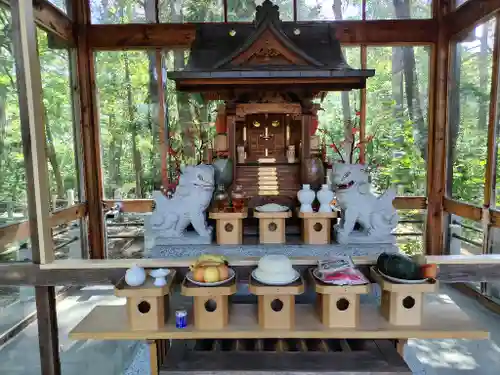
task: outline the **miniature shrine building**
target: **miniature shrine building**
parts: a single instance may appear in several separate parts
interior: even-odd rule
[[[375,70],[363,69],[352,69],[346,62],[339,42],[328,24],[299,25],[281,22],[278,7],[267,0],[257,7],[254,23],[237,25],[219,24],[202,24],[197,27],[195,39],[191,47],[189,63],[183,71],[169,72],[168,76],[176,82],[177,90],[202,94],[205,100],[221,100],[225,103],[219,110],[218,121],[225,123],[223,134],[217,134],[215,149],[219,153],[226,153],[234,162],[234,183],[245,186],[247,194],[252,197],[265,196],[276,196],[294,198],[302,183],[301,172],[305,159],[321,153],[318,139],[314,136],[317,126],[316,113],[320,106],[313,100],[322,97],[327,91],[344,91],[365,88],[367,78],[375,74]],[[257,167],[270,166],[277,174],[275,183],[259,181]]]

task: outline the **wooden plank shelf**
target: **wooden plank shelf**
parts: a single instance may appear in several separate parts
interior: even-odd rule
[[[103,340],[183,339],[262,339],[279,337],[283,339],[294,338],[324,338],[333,339],[338,338],[361,339],[403,339],[414,338],[427,339],[450,338],[485,339],[490,335],[485,328],[474,322],[452,302],[443,300],[437,295],[431,295],[426,301],[425,309],[420,326],[395,326],[388,323],[378,312],[378,307],[374,304],[361,304],[359,323],[357,327],[351,328],[339,328],[329,329],[322,324],[313,306],[297,304],[295,308],[297,318],[293,329],[264,329],[260,327],[257,318],[257,306],[250,304],[233,304],[230,310],[229,323],[224,329],[216,330],[197,330],[192,323],[193,314],[189,311],[189,323],[187,328],[181,329],[175,328],[175,322],[169,320],[162,329],[145,331],[133,331],[128,328],[126,310],[124,306],[97,306],[70,332],[69,337],[76,340],[96,339]]]

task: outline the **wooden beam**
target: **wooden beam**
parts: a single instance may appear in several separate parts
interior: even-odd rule
[[[123,204],[122,208],[123,212],[130,212],[145,213],[152,212],[153,203],[153,199],[132,199],[123,201],[115,200],[104,200],[104,206],[109,209],[119,202]],[[427,206],[427,201],[426,197],[417,196],[415,197],[408,197],[396,197],[394,203],[394,207],[398,209],[425,209]]]
[[[476,221],[481,221],[482,215],[482,209],[476,206],[469,204],[461,202],[445,197],[443,201],[443,206],[445,212]]]
[[[30,228],[28,220],[23,222],[11,224],[0,228],[0,248],[1,248],[10,243],[14,242],[27,240],[30,236]],[[51,228],[85,217],[87,208],[85,202],[77,205],[63,209],[55,211],[50,215],[49,224]]]
[[[38,332],[39,350],[41,361],[41,375],[61,375],[61,368],[59,350],[58,327],[57,322],[56,299],[55,286],[42,287],[38,286],[35,289],[35,297],[38,325]]]
[[[114,50],[137,48],[171,48],[180,47],[189,48],[195,37],[197,24],[188,23],[184,24],[132,24],[110,25],[90,25],[88,31],[89,47],[93,49]],[[364,21],[342,21],[328,22],[332,33],[339,39],[342,44],[391,45],[427,45],[435,42],[437,35],[437,22],[433,19],[425,20],[398,20]],[[305,28],[311,26],[314,22],[302,22],[298,25]],[[228,29],[232,24],[228,23]],[[233,25],[241,25],[240,22]]]
[[[29,263],[11,263],[7,264],[0,264],[0,285],[23,285],[46,286],[54,286],[58,285],[77,286],[99,285],[106,284],[116,284],[124,275],[126,268],[112,268],[85,270],[85,272],[75,272],[75,270],[48,270],[42,269],[37,265]]]
[[[447,25],[447,30],[448,36],[452,39],[459,40],[471,30],[493,15],[496,11],[500,9],[500,0],[469,0],[455,11],[448,14],[444,17],[444,21]]]
[[[399,196],[400,197],[396,197],[393,203],[394,207],[397,209],[405,210],[406,209],[426,209],[427,207],[427,198],[425,197],[417,196],[413,197]]]
[[[33,7],[35,15],[35,21],[37,25],[46,31],[57,36],[63,40],[68,42],[68,46],[75,46],[75,39],[73,33],[73,23],[69,17],[61,10],[46,0],[33,0]]]
[[[0,264],[0,285],[27,285],[42,286],[65,285],[69,286],[115,284],[124,276],[126,269],[135,264],[148,268],[168,267],[177,270],[180,281],[194,259],[120,259],[118,260],[59,260],[47,265],[40,266],[28,263],[20,263]],[[425,263],[438,265],[438,280],[442,282],[489,281],[500,279],[500,255],[484,255],[480,256],[429,256],[425,258]],[[260,257],[247,257],[245,258],[230,258],[231,267],[235,268],[241,278],[248,276],[251,271],[258,263]],[[301,272],[305,272],[317,264],[317,257],[293,257],[292,261],[295,267]],[[361,268],[370,266],[376,263],[377,256],[358,256],[353,258],[354,263]]]
[[[51,228],[60,225],[73,221],[86,216],[87,210],[87,203],[81,203],[76,205],[66,208],[54,211],[50,217],[50,224]]]
[[[74,46],[73,25],[72,20],[62,11],[47,0],[33,0],[33,9],[35,18],[35,22],[39,27],[63,40],[67,42],[67,47]],[[0,6],[11,8],[11,2],[8,0],[0,0]]]
[[[435,0],[437,9],[437,20],[439,27],[437,42],[433,47],[431,54],[431,81],[429,87],[429,144],[427,169],[428,191],[427,222],[425,236],[425,248],[426,254],[438,255],[444,252],[444,234],[443,199],[445,192],[445,184],[444,171],[446,167],[446,142],[448,75],[449,53],[449,42],[446,31],[446,26],[444,19],[448,5],[446,0]]]
[[[29,227],[31,228],[31,243],[34,263],[49,263],[54,260],[54,254],[49,219],[50,214],[49,199],[49,188],[45,133],[45,126],[43,122],[44,112],[42,98],[41,70],[37,50],[37,43],[33,9],[30,2],[21,1],[12,3],[13,36],[20,103],[21,126],[28,192]]]
[[[79,103],[81,111],[80,116],[81,142],[83,149],[84,173],[85,199],[88,204],[88,237],[90,258],[100,259],[104,258],[105,251],[104,236],[104,220],[102,208],[103,193],[102,188],[102,178],[100,154],[100,131],[97,105],[94,91],[95,83],[94,61],[92,52],[88,46],[86,31],[90,24],[90,10],[88,0],[78,0],[73,3],[73,18],[76,23],[76,31],[78,79],[80,91]]]

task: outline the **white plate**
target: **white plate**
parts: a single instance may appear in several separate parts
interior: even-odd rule
[[[256,210],[260,212],[284,212],[289,210],[290,209],[286,206],[279,205],[274,203],[270,203],[264,205],[255,207],[255,211]]]
[[[314,277],[323,283],[328,284],[339,286],[350,286],[365,285],[369,283],[353,284],[338,284],[338,279],[337,281],[331,280],[330,281],[324,280],[320,276],[317,268],[315,268],[312,273]]]
[[[254,269],[251,274],[252,278],[253,278],[260,283],[267,285],[277,286],[281,286],[290,284],[294,282],[300,278],[300,273],[294,269],[295,274],[293,278],[285,282],[273,282],[265,281],[256,276],[256,273],[257,269]]]
[[[421,284],[425,283],[429,281],[430,280],[426,278],[422,279],[411,280],[395,278],[396,277],[389,276],[383,273],[379,270],[377,268],[377,272],[379,272],[381,276],[385,278],[390,281],[397,283],[406,284]]]
[[[233,269],[229,268],[229,277],[226,279],[221,281],[210,283],[200,282],[193,279],[192,275],[192,271],[190,271],[186,274],[186,278],[191,282],[196,285],[200,286],[209,287],[214,286],[218,286],[226,283],[233,279],[235,276],[235,272]]]

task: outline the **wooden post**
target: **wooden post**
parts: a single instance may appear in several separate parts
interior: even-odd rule
[[[45,149],[45,129],[43,121],[44,113],[42,98],[42,92],[40,66],[37,51],[37,43],[32,4],[26,1],[12,2],[12,13],[14,36],[14,43],[16,63],[16,73],[18,81],[19,99],[21,119],[21,129],[26,169],[26,178],[28,182],[28,210],[33,256],[34,261],[42,264],[51,263],[54,259],[54,255],[49,218],[50,212],[50,205],[47,160]]]
[[[302,125],[301,132],[302,144],[302,148],[300,151],[300,155],[301,163],[304,163],[305,160],[310,157],[310,130],[312,119],[312,115],[310,114],[303,114],[302,117]]]
[[[47,164],[47,159],[45,151],[45,129],[43,121],[44,115],[42,97],[41,72],[37,51],[37,43],[32,1],[23,1],[11,2],[12,10],[14,44],[16,63],[16,72],[18,83],[20,109],[21,119],[21,129],[28,187],[27,199],[33,263],[40,264],[51,263],[54,259],[54,255],[49,217],[50,213],[49,188]],[[55,287],[35,287],[38,327],[39,350],[42,375],[61,375],[55,294]]]
[[[88,205],[88,234],[90,259],[103,259],[105,255],[104,232],[104,221],[102,207],[103,198],[100,153],[100,132],[96,102],[94,92],[94,59],[88,44],[86,31],[90,24],[90,8],[88,0],[74,0],[72,12],[76,25],[78,81],[80,90],[81,120],[81,137],[83,149],[83,169],[85,191],[84,198]]]
[[[445,178],[446,162],[445,158],[446,152],[447,99],[449,49],[449,41],[447,31],[447,25],[442,21],[449,5],[446,0],[435,0],[436,11],[439,27],[437,43],[432,47],[431,62],[431,82],[429,86],[429,134],[428,170],[428,196],[427,219],[425,235],[426,253],[434,255],[442,254],[444,250],[444,234],[443,201],[446,183]]]

